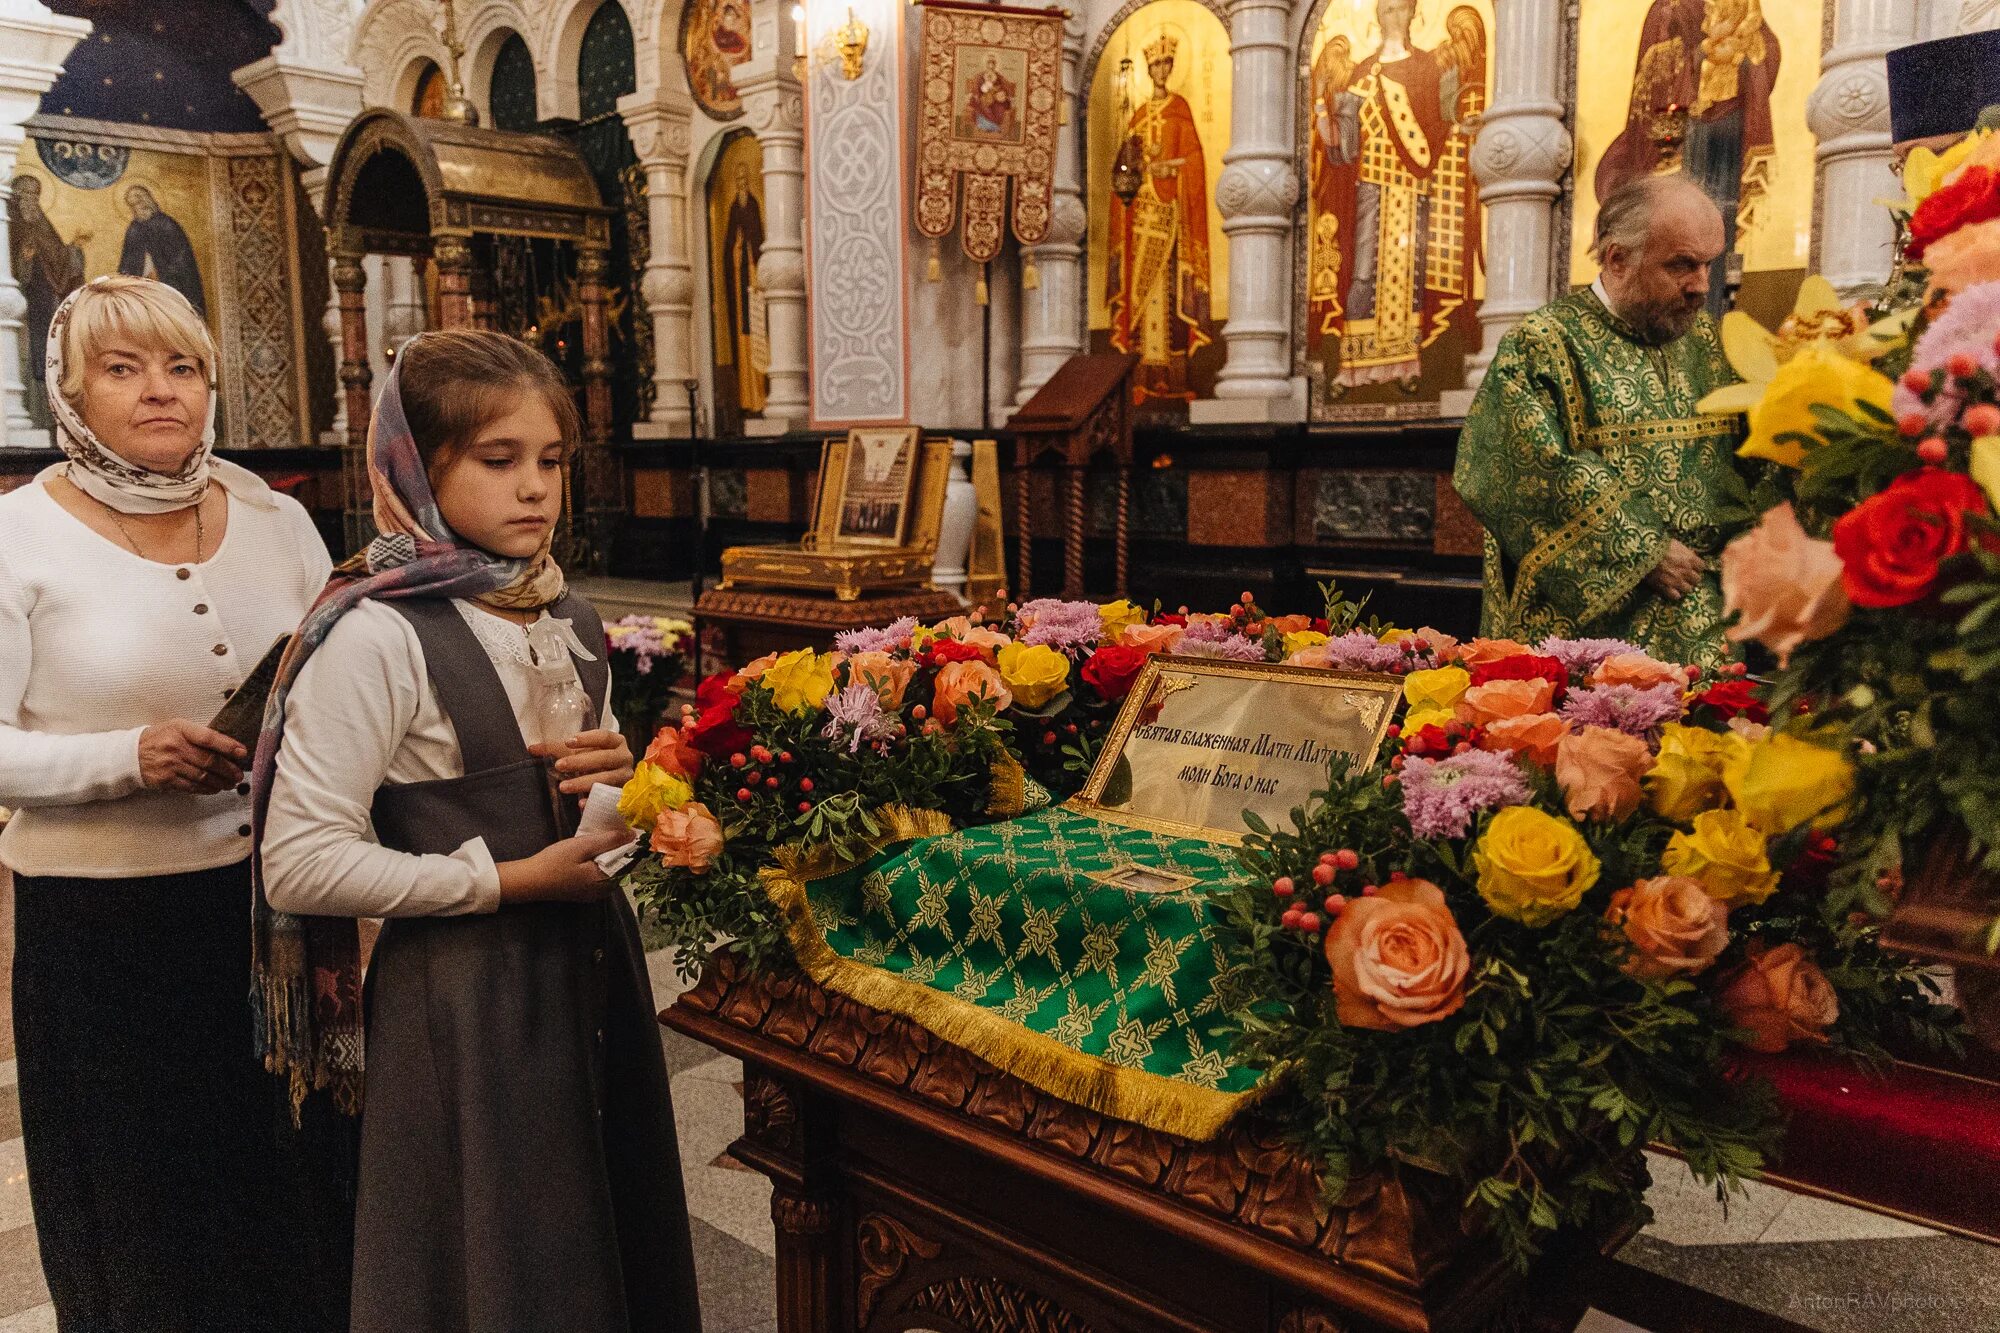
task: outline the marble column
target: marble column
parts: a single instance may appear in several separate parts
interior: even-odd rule
[[[417,261],[407,256],[388,256],[384,263],[384,283],[387,301],[384,322],[384,341],[388,349],[399,354],[405,344],[424,330],[427,319],[425,294]]]
[[[1291,117],[1296,91],[1286,0],[1229,0],[1232,74],[1232,141],[1215,187],[1215,200],[1229,248],[1229,315],[1222,331],[1228,357],[1216,383],[1215,402],[1194,404],[1190,418],[1195,422],[1296,420],[1302,415],[1303,395],[1295,390],[1291,362],[1292,268],[1289,255],[1299,184],[1293,161]]]
[[[1486,218],[1486,248],[1486,295],[1479,309],[1483,346],[1467,363],[1467,390],[1478,387],[1502,337],[1524,318],[1560,292],[1560,276],[1556,270],[1558,204],[1573,150],[1561,94],[1566,41],[1564,0],[1509,0],[1496,6],[1497,31],[1494,99],[1485,113],[1470,157]],[[1441,407],[1448,415],[1463,411],[1471,399],[1468,393],[1445,395]]]
[[[1081,124],[1085,113],[1077,93],[1084,32],[1079,19],[1073,17],[1065,24],[1061,69],[1062,103],[1067,113],[1057,132],[1057,151],[1049,228],[1042,242],[1023,249],[1024,284],[1021,296],[1021,371],[1015,406],[1024,405],[1070,357],[1084,351],[1082,284],[1085,280],[1082,245],[1087,232],[1087,213],[1083,198],[1083,172],[1080,146]],[[1033,290],[1025,287],[1025,270],[1032,263],[1038,277]]]
[[[1920,17],[1918,0],[1837,0],[1832,40],[1821,61],[1822,76],[1807,102],[1807,122],[1816,139],[1820,182],[1815,232],[1818,242],[1817,270],[1847,299],[1872,294],[1887,277],[1893,262],[1894,222],[1878,200],[1899,194],[1893,159],[1885,53],[1918,37]]]
[[[0,0],[0,45],[7,53],[0,65],[0,162],[14,163],[25,142],[24,121],[37,112],[42,95],[54,84],[71,49],[92,31],[89,21],[57,15],[36,0]],[[6,219],[12,167],[0,178],[0,448],[44,448],[49,446],[49,434],[36,428],[28,413],[24,357],[26,300],[14,278]]]
[[[639,94],[620,99],[620,113],[647,181],[649,253],[641,290],[654,328],[654,401],[647,421],[635,424],[635,437],[687,436],[691,427],[685,382],[696,377],[694,353],[694,274],[691,259],[687,177],[691,104],[683,97],[676,100]]]
[[[804,92],[792,69],[796,45],[793,21],[775,5],[759,6],[753,25],[753,56],[735,82],[762,152],[765,234],[757,275],[765,296],[770,358],[767,401],[761,417],[745,422],[747,434],[780,434],[804,427],[810,414],[807,355],[807,319],[804,256]]]

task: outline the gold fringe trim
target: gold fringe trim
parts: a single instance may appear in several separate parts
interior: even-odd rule
[[[1023,766],[1010,754],[1004,752],[993,762],[990,771],[990,794],[985,813],[1002,818],[1013,818],[1025,812],[1027,801],[1027,776]]]
[[[817,983],[869,1007],[900,1015],[1041,1091],[1098,1113],[1191,1140],[1211,1140],[1261,1095],[1262,1088],[1243,1093],[1223,1093],[1145,1071],[1122,1067],[1073,1049],[978,1006],[833,951],[810,916],[806,885],[853,868],[817,850],[802,857],[781,857],[779,865],[761,871],[762,886],[782,917],[798,963]],[[876,816],[897,831],[880,846],[951,832],[950,820],[938,813],[888,806]]]

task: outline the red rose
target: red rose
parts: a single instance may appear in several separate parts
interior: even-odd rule
[[[704,753],[719,759],[748,748],[754,738],[753,733],[735,722],[735,713],[741,698],[728,688],[733,672],[719,672],[702,681],[696,693],[701,710],[686,738],[689,744]]]
[[[1188,622],[1187,616],[1182,614],[1161,614],[1153,617],[1152,624],[1180,626],[1185,627]]]
[[[1142,650],[1126,645],[1115,644],[1099,648],[1084,664],[1081,671],[1083,679],[1094,688],[1103,699],[1114,702],[1125,698],[1149,655]]]
[[[1725,720],[1741,716],[1754,723],[1761,724],[1769,723],[1768,707],[1756,696],[1757,686],[1749,680],[1736,679],[1716,683],[1696,697],[1696,703],[1710,708]]]
[[[1499,680],[1548,680],[1554,688],[1555,699],[1559,701],[1570,684],[1569,673],[1559,658],[1529,654],[1516,654],[1473,665],[1471,669],[1471,685],[1475,687]]]
[[[1955,181],[1938,189],[1918,206],[1911,218],[1908,255],[1918,260],[1929,245],[1969,225],[2000,216],[2000,176],[1985,166],[1973,165],[1964,169]]]
[[[1836,521],[1832,534],[1835,550],[1843,563],[1843,583],[1851,603],[1875,609],[1902,606],[1919,601],[1932,591],[1942,563],[1966,550],[1965,515],[1985,515],[1990,511],[1980,487],[1964,474],[1928,467],[1904,475]]]
[[[976,661],[991,663],[992,659],[988,650],[960,640],[945,639],[934,642],[929,649],[936,663],[942,665],[955,662]]]

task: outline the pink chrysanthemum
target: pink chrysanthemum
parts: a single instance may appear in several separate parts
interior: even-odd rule
[[[896,651],[907,645],[918,624],[913,617],[904,617],[883,628],[867,628],[843,632],[837,635],[835,641],[836,650],[849,655],[875,651]]]
[[[1566,696],[1559,713],[1574,726],[1607,728],[1635,736],[1648,737],[1660,727],[1683,716],[1685,709],[1680,688],[1670,682],[1642,689],[1627,685],[1602,686],[1572,689]]]
[[[1912,351],[1911,370],[1928,372],[1942,367],[1956,354],[1969,354],[1988,374],[2000,374],[2000,351],[1996,351],[1995,333],[2000,330],[2000,281],[1972,285],[1956,295],[1917,341]],[[1899,381],[1894,394],[1894,411],[1899,419],[1911,413],[1923,413],[1934,427],[1954,423],[1965,404],[1957,390],[1948,387],[1929,404]]]
[[[1179,655],[1240,661],[1265,661],[1266,654],[1262,644],[1229,628],[1228,623],[1205,620],[1191,620],[1176,650]]]
[[[1603,638],[1568,639],[1549,637],[1535,647],[1535,653],[1556,658],[1572,676],[1588,674],[1610,656],[1643,651],[1638,646],[1622,640]]]
[[[1528,803],[1532,798],[1531,786],[1513,759],[1503,752],[1472,750],[1441,760],[1408,758],[1401,773],[1404,813],[1416,838],[1425,839],[1465,837],[1474,815],[1486,810]]]
[[[1382,643],[1373,635],[1361,630],[1356,630],[1331,640],[1320,648],[1328,668],[1338,670],[1403,674],[1409,669],[1409,660],[1402,643]]]
[[[1029,645],[1043,645],[1067,651],[1095,644],[1102,637],[1103,625],[1097,606],[1090,602],[1045,598],[1029,602],[1021,607],[1017,616],[1021,631],[1017,637],[1019,642]]]
[[[857,753],[862,745],[886,739],[895,733],[896,720],[884,710],[878,691],[867,682],[856,682],[829,696],[825,705],[829,719],[821,733],[826,739],[838,741],[846,737],[850,753]]]

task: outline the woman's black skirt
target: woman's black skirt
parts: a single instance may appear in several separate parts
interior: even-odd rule
[[[304,1133],[292,1129],[283,1086],[252,1055],[250,984],[250,876],[246,863],[197,873],[112,880],[17,876],[13,1000],[24,1145],[43,1266],[63,1333],[345,1332],[352,1239],[351,1173],[353,1128],[319,1098],[311,1099]]]

